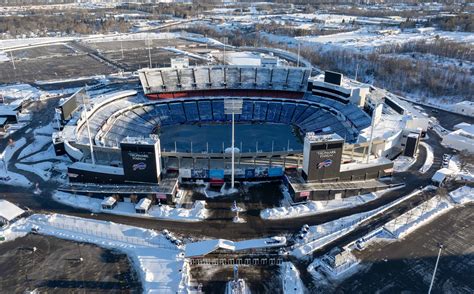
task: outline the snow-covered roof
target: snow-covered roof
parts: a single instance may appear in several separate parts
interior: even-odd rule
[[[234,242],[234,241],[223,239],[215,239],[196,242],[187,244],[185,250],[185,257],[191,257],[204,256],[218,249],[224,249],[232,251],[249,250],[247,249],[265,248],[285,246],[286,242],[286,237],[273,237],[271,238],[254,239]]]
[[[110,206],[116,203],[116,199],[113,197],[110,196],[106,198],[101,202],[101,205],[105,205]]]
[[[474,125],[466,123],[461,123],[453,126],[459,130],[454,131],[457,132],[460,130],[461,130],[461,132],[467,133],[473,135],[474,135]]]
[[[465,122],[461,122],[461,123],[454,125],[454,130],[463,129],[467,127],[469,127],[472,125],[470,124]]]
[[[0,200],[0,217],[7,220],[8,221],[10,221],[23,214],[25,211],[20,208],[17,206],[6,200]]]
[[[137,209],[148,210],[151,205],[151,200],[147,198],[142,198],[135,207],[135,209]]]
[[[445,178],[453,173],[453,171],[447,168],[443,168],[439,170],[433,175],[432,180],[439,183],[443,182]]]
[[[7,105],[0,105],[0,116],[16,116],[17,112],[11,107]]]

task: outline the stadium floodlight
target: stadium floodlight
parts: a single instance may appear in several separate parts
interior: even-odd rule
[[[235,164],[235,120],[235,114],[242,114],[242,110],[243,100],[241,99],[225,99],[224,102],[224,108],[225,114],[231,114],[232,118],[232,158],[231,165],[232,163],[231,172],[231,188],[234,189],[235,173],[234,162]]]
[[[84,93],[81,93],[83,106],[83,114],[85,118],[88,135],[90,149],[92,164],[95,165],[95,159],[93,145],[92,139],[89,122],[87,111],[88,111],[88,106],[90,106],[90,98],[87,94],[86,90],[87,88],[87,84],[84,89]]]

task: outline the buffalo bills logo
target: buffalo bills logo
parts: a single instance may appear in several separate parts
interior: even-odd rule
[[[140,170],[142,170],[146,169],[146,163],[142,162],[134,164],[133,163],[132,169],[133,167],[133,171]]]
[[[317,168],[320,169],[325,167],[329,167],[332,163],[332,160],[328,159],[327,159],[323,161],[319,163],[318,162]]]

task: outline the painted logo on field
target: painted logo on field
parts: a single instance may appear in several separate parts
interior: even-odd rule
[[[332,165],[332,161],[331,159],[327,159],[323,161],[319,163],[318,162],[317,168],[320,169],[326,167],[328,167]]]
[[[146,163],[142,162],[134,164],[133,163],[132,169],[133,167],[133,171],[140,170],[145,170],[147,166]]]

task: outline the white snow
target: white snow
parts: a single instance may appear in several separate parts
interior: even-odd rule
[[[162,235],[152,230],[108,222],[90,219],[86,219],[58,214],[48,215],[36,214],[12,224],[9,228],[0,232],[9,240],[26,235],[33,228],[37,229],[38,233],[72,241],[92,243],[102,247],[118,250],[127,254],[136,268],[141,278],[144,293],[169,293],[186,292],[187,271],[183,271],[184,261],[182,252]]]
[[[320,36],[306,36],[296,38],[300,41],[308,43],[316,43],[326,45],[326,49],[328,50],[333,47],[355,50],[371,51],[380,46],[388,44],[402,44],[407,42],[411,42],[419,40],[433,40],[437,37],[460,42],[470,43],[474,42],[474,37],[471,33],[440,31],[421,32],[410,31],[388,34],[384,32],[376,30],[372,30],[365,28],[354,31]]]
[[[305,289],[303,284],[300,278],[300,276],[299,272],[291,262],[283,262],[281,266],[281,272],[283,288],[283,293],[288,293],[303,294]]]
[[[21,151],[18,157],[19,159],[24,158],[29,156],[33,153],[37,152],[43,148],[46,145],[52,142],[51,136],[45,136],[37,135],[39,136],[35,136],[35,140],[30,144],[28,145],[23,149]]]
[[[42,94],[42,92],[36,88],[28,84],[13,84],[15,85],[0,86],[0,95],[6,100],[5,104],[18,104],[27,99],[38,100]]]
[[[388,209],[422,192],[422,190],[416,190],[415,191],[390,203],[373,210],[348,216],[325,223],[319,225],[311,226],[303,240],[298,240],[295,245],[296,246],[291,253],[293,255],[300,258],[310,254],[315,251],[323,247],[337,239],[354,230],[358,227],[360,223],[384,213]],[[436,188],[432,186],[426,186],[423,190],[427,190]]]
[[[8,165],[11,158],[14,153],[21,148],[26,144],[26,139],[22,138],[11,145],[7,145],[7,146],[0,155],[0,162],[1,167],[0,170],[0,183],[6,185],[21,187],[30,187],[32,184],[27,178],[20,174],[15,173],[8,170]]]
[[[15,141],[12,145],[8,145],[3,151],[0,155],[1,155],[0,158],[3,158],[4,161],[8,163],[14,153],[21,148],[26,144],[26,139],[24,138],[19,139],[21,140]]]
[[[54,146],[51,144],[48,148],[47,150],[36,153],[24,159],[22,159],[22,163],[26,163],[39,161],[52,159],[56,159],[60,158],[64,160],[66,160],[67,157],[63,156],[64,157],[57,157],[54,150]]]
[[[453,207],[453,206],[449,201],[438,196],[435,196],[429,200],[424,202],[416,207],[403,214],[387,223],[384,228],[391,233],[394,237],[399,238],[403,237],[425,224],[432,220],[441,214],[447,211]]]
[[[419,171],[423,174],[427,172],[431,167],[433,163],[434,159],[434,157],[433,150],[431,146],[424,142],[420,142],[420,145],[424,146],[427,152],[427,156],[424,164],[420,169]]]
[[[8,221],[11,221],[24,213],[25,211],[17,206],[6,200],[0,199],[0,218],[2,218]]]
[[[304,217],[310,215],[314,215],[330,211],[347,208],[354,207],[371,201],[377,198],[376,194],[372,193],[361,195],[346,198],[324,201],[308,201],[308,203],[302,204],[286,207],[280,207],[265,209],[261,211],[260,215],[262,219],[282,219],[289,218]]]
[[[450,198],[456,203],[461,204],[469,203],[474,201],[474,188],[467,186],[463,186],[449,193]]]
[[[160,205],[162,206],[155,205],[150,208],[147,213],[144,214],[135,212],[135,204],[124,202],[118,202],[116,207],[113,209],[102,209],[101,204],[103,199],[93,198],[87,196],[75,195],[68,193],[58,191],[53,194],[53,199],[63,204],[89,210],[98,213],[98,212],[142,218],[165,219],[180,221],[188,221],[192,222],[201,221],[207,217],[207,210],[205,207],[205,201],[196,201],[192,209],[178,208],[174,208],[168,205]]]
[[[44,162],[40,163],[31,165],[21,163],[17,163],[16,162],[15,167],[21,170],[33,173],[37,175],[42,178],[43,181],[49,181],[51,177],[51,172],[48,170],[52,168],[52,163],[50,162]]]
[[[393,168],[394,172],[401,172],[406,171],[416,162],[416,158],[415,157],[399,156],[398,158],[393,161],[394,165]]]

